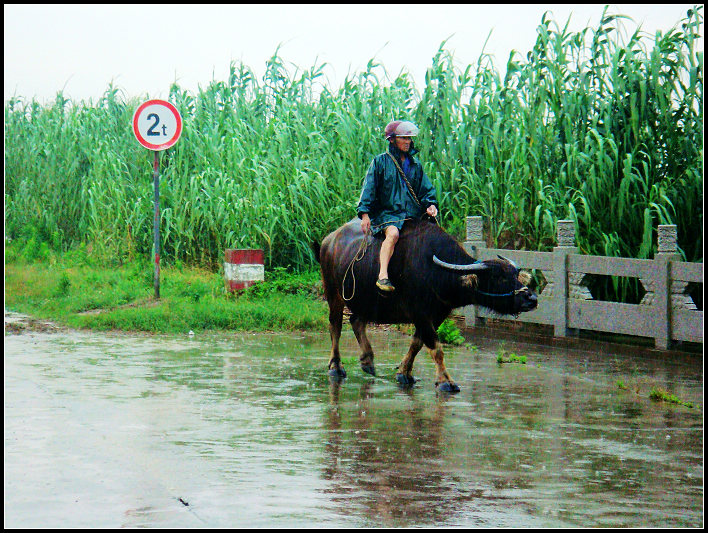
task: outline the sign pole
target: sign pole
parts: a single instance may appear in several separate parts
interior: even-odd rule
[[[150,100],[140,105],[133,115],[133,131],[137,140],[140,144],[154,153],[153,169],[154,195],[154,291],[155,300],[160,298],[160,240],[159,227],[160,221],[159,198],[159,152],[168,149],[176,143],[182,133],[182,119],[176,107],[172,104],[163,100]]]
[[[154,260],[155,264],[154,279],[154,291],[155,299],[160,299],[160,243],[159,224],[160,220],[159,199],[159,151],[154,151],[153,177],[154,185]]]

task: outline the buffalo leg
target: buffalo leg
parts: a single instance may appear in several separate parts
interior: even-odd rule
[[[330,376],[341,378],[346,378],[346,373],[341,363],[339,347],[339,342],[342,330],[343,312],[344,304],[340,299],[334,298],[329,301],[330,312],[329,315],[329,328],[332,345],[330,358],[328,367]]]
[[[366,334],[366,327],[367,323],[352,313],[350,320],[354,333],[362,352],[360,359],[361,367],[363,371],[374,376],[375,376],[374,357],[373,350]]]
[[[446,392],[459,392],[459,387],[454,383],[445,366],[443,350],[435,329],[431,324],[427,324],[421,329],[423,342],[428,349],[436,367],[436,380],[435,385],[438,390]]]
[[[399,365],[396,377],[397,382],[402,385],[410,385],[414,384],[416,380],[412,375],[412,369],[415,357],[423,346],[423,342],[420,336],[418,328],[416,328],[411,344],[407,353]]]

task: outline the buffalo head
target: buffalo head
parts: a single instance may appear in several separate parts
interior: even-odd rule
[[[501,256],[496,259],[487,260],[464,264],[448,263],[433,255],[433,261],[441,268],[459,275],[459,281],[461,289],[465,294],[465,300],[471,300],[471,303],[483,306],[497,313],[505,315],[515,315],[535,309],[537,305],[537,295],[527,286],[530,279],[529,273],[520,271],[512,261]]]

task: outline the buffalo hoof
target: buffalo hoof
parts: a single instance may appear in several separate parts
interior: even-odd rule
[[[399,373],[397,374],[396,375],[396,380],[399,385],[406,386],[410,386],[414,385],[417,380],[412,376],[406,376],[405,374]]]
[[[460,392],[460,388],[455,383],[449,382],[443,382],[441,383],[436,385],[437,390],[441,392],[455,393]]]
[[[361,364],[361,368],[364,372],[369,374],[373,376],[376,376],[375,369],[374,365],[367,365]]]
[[[338,379],[342,379],[346,378],[346,371],[342,368],[331,368],[328,372],[328,376]]]

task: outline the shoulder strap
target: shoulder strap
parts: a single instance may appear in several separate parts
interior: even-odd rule
[[[387,151],[387,153],[394,163],[398,171],[406,184],[409,191],[416,203],[421,206],[420,202],[417,197],[411,185],[407,179],[403,171],[393,155]]]

